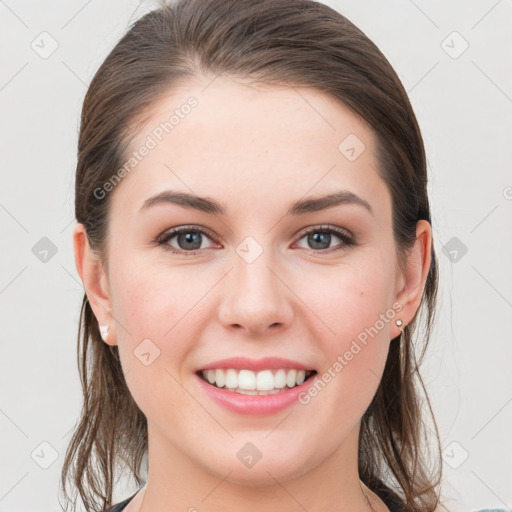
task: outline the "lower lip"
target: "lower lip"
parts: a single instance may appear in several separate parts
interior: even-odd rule
[[[307,390],[310,385],[315,381],[317,374],[315,374],[301,384],[291,389],[270,395],[246,395],[215,387],[204,380],[196,374],[195,376],[199,381],[201,387],[211,399],[224,408],[230,411],[242,414],[255,415],[265,415],[278,412],[298,401],[298,396]]]

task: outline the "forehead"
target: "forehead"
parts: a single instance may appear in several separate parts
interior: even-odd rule
[[[346,106],[329,95],[315,89],[281,86],[255,86],[237,79],[220,76],[214,79],[197,80],[174,89],[160,99],[146,115],[131,143],[126,162],[132,155],[132,164],[116,189],[114,203],[125,209],[139,208],[146,198],[158,192],[169,189],[191,192],[198,195],[222,198],[225,204],[248,208],[285,200],[286,204],[304,195],[329,193],[342,187],[375,202],[386,188],[376,170],[375,138],[371,129]]]

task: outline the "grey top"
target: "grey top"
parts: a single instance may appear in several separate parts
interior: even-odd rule
[[[387,487],[383,484],[378,488],[373,491],[382,499],[382,500],[391,512],[405,512],[405,508],[403,502],[396,493]],[[121,512],[135,496],[138,491],[133,495],[121,502],[109,508],[104,510],[103,512]]]
[[[374,491],[382,500],[391,512],[405,512],[405,505],[397,494],[382,483],[382,486]],[[121,512],[135,496],[137,492],[123,501],[103,511],[104,512]],[[474,510],[471,512],[510,512],[510,509],[498,508],[484,508],[482,509]]]

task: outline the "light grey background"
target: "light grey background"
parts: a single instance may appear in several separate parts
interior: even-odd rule
[[[438,321],[423,372],[440,428],[444,452],[444,496],[453,511],[473,510],[485,506],[512,507],[512,343],[510,331],[512,314],[511,239],[512,181],[510,148],[512,117],[512,78],[510,62],[512,39],[512,5],[510,1],[350,1],[326,2],[359,26],[381,49],[397,71],[409,93],[423,132],[429,163],[435,245],[441,265],[441,289]],[[153,6],[133,1],[24,1],[0,0],[1,32],[1,179],[0,198],[1,246],[0,285],[1,331],[0,413],[1,441],[0,512],[60,511],[57,492],[64,452],[81,406],[81,393],[76,360],[76,343],[79,309],[83,291],[75,266],[72,247],[74,169],[81,102],[93,73],[130,24]],[[44,236],[55,245],[56,254],[38,253]],[[119,489],[119,501],[136,489]]]

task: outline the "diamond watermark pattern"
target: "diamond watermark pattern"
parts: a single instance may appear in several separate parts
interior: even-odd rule
[[[252,442],[247,442],[237,453],[237,457],[243,464],[249,468],[252,468],[262,457],[262,453]]]
[[[461,444],[456,441],[453,441],[443,450],[442,457],[445,462],[453,469],[457,469],[468,459],[469,455],[467,451]]]
[[[134,353],[135,357],[143,364],[146,366],[149,366],[160,356],[161,352],[159,348],[153,341],[149,339],[145,339],[135,348]]]
[[[56,39],[50,34],[46,31],[42,31],[31,43],[31,48],[43,59],[47,59],[58,49],[59,45]]]
[[[50,240],[46,237],[42,237],[32,248],[32,252],[42,263],[46,263],[52,259],[58,251],[57,246]]]
[[[252,236],[248,236],[237,246],[236,250],[237,254],[249,264],[254,262],[263,252],[263,248]]]
[[[43,441],[33,450],[31,454],[31,458],[43,469],[47,469],[57,460],[59,455],[56,449],[47,441]]]
[[[442,248],[442,252],[452,261],[450,262],[456,263],[460,261],[468,251],[468,247],[457,237],[452,237]]]
[[[354,134],[350,134],[339,144],[338,149],[349,161],[354,161],[365,151],[366,147],[362,140]]]
[[[441,48],[453,59],[457,59],[469,48],[469,44],[465,38],[457,31],[452,31],[441,43]]]

